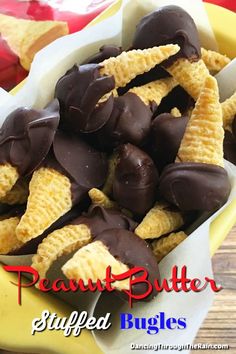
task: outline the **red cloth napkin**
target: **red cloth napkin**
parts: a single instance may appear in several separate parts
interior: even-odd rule
[[[232,11],[236,12],[236,0],[205,0],[205,1],[221,6],[226,8]]]

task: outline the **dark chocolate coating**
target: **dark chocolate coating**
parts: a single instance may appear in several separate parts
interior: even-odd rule
[[[132,93],[126,93],[125,95],[118,97],[114,98],[114,103],[112,112],[110,117],[106,124],[95,134],[95,138],[98,142],[98,146],[104,149],[111,149],[125,143],[130,143],[138,146],[142,146],[147,138],[150,130],[152,116],[153,114],[150,108],[146,105],[143,102],[136,94]]]
[[[191,16],[184,10],[180,7],[173,5],[169,5],[160,8],[153,12],[152,12],[141,19],[137,26],[133,41],[133,48],[142,49],[169,44],[178,44],[181,48],[179,52],[166,61],[165,64],[168,68],[177,58],[186,58],[192,61],[198,60],[201,56],[200,43],[197,28]]]
[[[137,223],[125,215],[119,210],[115,209],[109,209],[102,207],[98,205],[92,205],[89,209],[88,213],[80,216],[70,223],[74,225],[85,224],[90,228],[92,236],[95,237],[100,233],[108,229],[114,229],[112,228],[120,229],[124,229],[132,231],[137,227]]]
[[[232,163],[236,165],[236,139],[235,137],[236,135],[233,135],[230,131],[226,130],[225,132],[224,141],[224,158]]]
[[[4,216],[4,219],[6,219],[14,217],[18,217],[18,216],[20,217],[25,213],[26,205],[16,205],[12,206],[9,206],[9,209],[6,209],[4,213],[3,212],[1,216]]]
[[[230,193],[231,187],[227,172],[224,168],[214,165],[199,163],[175,163],[167,166],[161,175],[159,189],[161,195],[169,202],[177,206],[180,210],[187,211],[195,210],[206,211],[214,211],[221,207],[227,200]]]
[[[151,144],[152,157],[155,162],[157,166],[159,171],[163,169],[167,165],[174,162],[182,140],[189,118],[185,116],[177,118],[168,113],[163,113],[155,118],[151,126],[150,144]]]
[[[99,50],[99,52],[91,56],[85,60],[82,64],[85,65],[83,64],[99,63],[111,57],[115,57],[121,54],[122,50],[122,48],[118,46],[114,45],[103,45]]]
[[[117,259],[130,268],[137,267],[142,267],[146,269],[149,275],[148,280],[153,284],[155,279],[160,280],[160,276],[159,269],[156,259],[152,251],[146,242],[137,236],[132,232],[126,230],[116,229],[111,229],[103,232],[98,235],[93,241],[101,241],[108,248],[110,253]],[[133,286],[132,291],[135,295],[140,295],[145,293],[147,289],[147,285],[145,283],[141,283]],[[154,288],[152,293],[145,299],[141,301],[149,301],[157,295],[157,290]]]
[[[2,216],[8,213],[12,208],[12,206],[7,204],[0,203],[0,216]]]
[[[232,123],[232,131],[235,139],[236,141],[236,114],[235,116]]]
[[[96,150],[83,141],[80,137],[60,131],[56,132],[52,148],[53,152],[49,158],[45,161],[44,166],[51,167],[68,176],[72,184],[72,191],[73,203],[75,204],[79,202],[91,188],[99,188],[104,184],[107,174],[107,159],[105,154]]]
[[[51,147],[55,132],[59,123],[59,105],[58,100],[53,100],[44,110],[39,110],[24,108],[18,108],[7,117],[0,131],[0,164],[8,163],[17,168],[18,172],[21,176],[29,175],[41,164]]]
[[[55,96],[59,99],[61,111],[61,116],[60,127],[73,133],[86,132],[93,132],[100,128],[106,123],[110,116],[113,106],[113,95],[110,96],[108,100],[98,105],[97,104],[101,97],[115,88],[115,82],[113,76],[101,76],[99,72],[100,66],[97,64],[88,64],[79,66],[75,65],[57,82],[55,90]]]
[[[121,206],[128,209],[136,215],[138,216],[142,216],[152,207],[155,200],[158,180],[158,172],[152,159],[143,151],[131,144],[127,144],[120,147],[118,161],[115,171],[115,174],[113,184],[113,194],[114,198],[118,203]]]

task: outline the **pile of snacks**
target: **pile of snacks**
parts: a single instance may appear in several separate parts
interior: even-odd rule
[[[227,201],[231,188],[223,159],[223,147],[225,130],[236,146],[236,94],[220,104],[217,80],[212,76],[231,61],[226,56],[201,48],[196,27],[191,17],[181,8],[174,6],[166,6],[144,17],[137,26],[132,46],[127,52],[112,44],[102,47],[98,53],[80,65],[74,65],[57,83],[55,90],[55,99],[43,110],[20,108],[11,113],[6,119],[0,131],[0,195],[2,206],[0,226],[0,253],[14,255],[37,253],[33,256],[32,265],[43,278],[54,262],[62,256],[71,254],[71,258],[63,265],[62,270],[68,279],[96,280],[105,278],[106,267],[111,266],[113,274],[122,273],[135,266],[143,266],[148,270],[150,280],[158,277],[158,262],[187,237],[187,228],[203,211],[214,212]],[[114,283],[117,290],[127,289],[129,283],[125,281]],[[133,287],[138,294],[143,289]]]

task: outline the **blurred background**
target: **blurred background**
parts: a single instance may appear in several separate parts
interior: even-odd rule
[[[80,30],[85,26],[115,0],[85,0],[81,1],[75,0],[44,0],[40,1],[32,0],[0,0],[0,86],[8,91],[14,87],[26,77],[30,69],[30,65],[36,52],[57,38]],[[236,12],[236,0],[207,0],[207,1],[227,8]]]

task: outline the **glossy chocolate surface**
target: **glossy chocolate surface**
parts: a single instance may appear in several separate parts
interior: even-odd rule
[[[98,104],[99,100],[106,94],[115,88],[115,82],[113,76],[101,76],[99,72],[100,66],[97,64],[88,64],[79,66],[75,65],[57,82],[55,90],[55,95],[59,100],[60,104],[61,120],[60,124],[61,128],[73,133],[86,132],[93,132],[100,128],[106,123],[109,118],[113,108],[113,96],[111,95],[108,100]]]
[[[133,41],[133,48],[137,48],[141,49],[168,44],[177,44],[181,47],[180,51],[165,62],[165,66],[170,66],[178,58],[186,58],[193,61],[197,60],[201,57],[200,44],[197,28],[191,16],[184,10],[180,7],[172,5],[162,7],[151,13],[143,17],[137,26]]]
[[[187,211],[195,210],[206,211],[213,211],[218,209],[227,201],[231,188],[230,182],[226,171],[224,168],[214,165],[199,163],[175,163],[167,166],[161,175],[159,189],[160,194],[169,202],[177,206],[180,210]]]
[[[59,123],[59,104],[57,100],[53,100],[44,110],[39,110],[24,108],[17,109],[8,116],[2,126],[0,132],[0,164],[9,163],[16,168],[21,176],[31,174],[42,162],[46,156],[52,144],[57,127]]]
[[[118,161],[115,172],[113,184],[113,194],[114,198],[118,203],[121,206],[128,209],[136,215],[143,216],[152,206],[155,200],[158,180],[158,172],[152,159],[145,152],[131,144],[125,144],[120,147]]]
[[[150,145],[151,145],[152,157],[155,162],[157,166],[159,171],[163,169],[167,165],[174,162],[182,140],[186,127],[189,118],[185,116],[177,118],[168,113],[163,113],[155,118],[152,124],[151,128]]]

